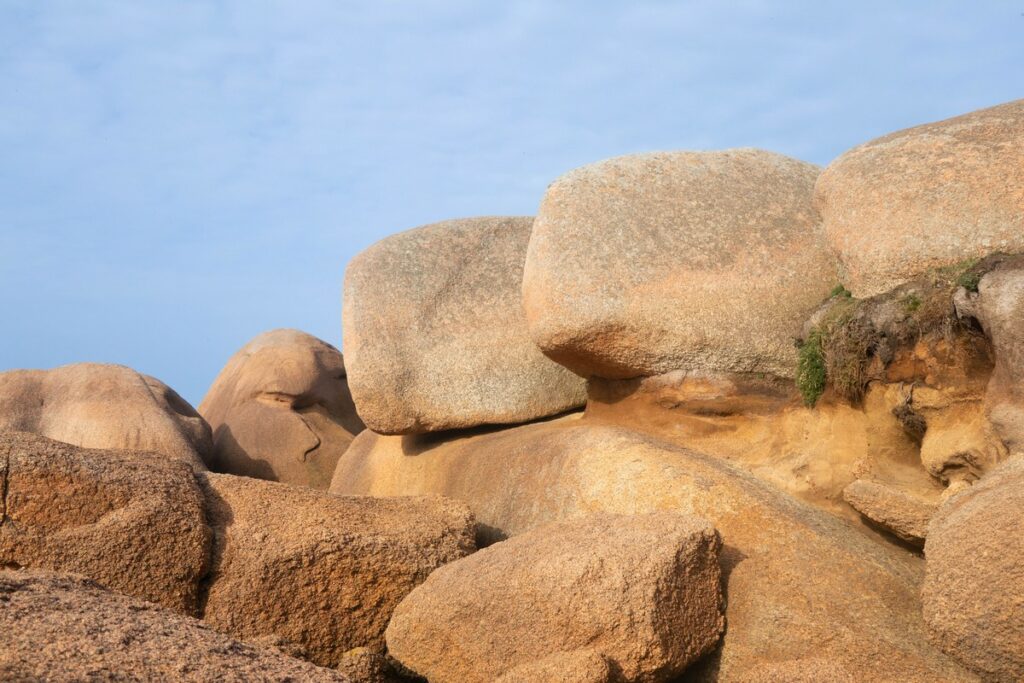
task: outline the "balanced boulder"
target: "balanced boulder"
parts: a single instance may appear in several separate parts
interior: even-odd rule
[[[906,542],[917,545],[923,544],[927,534],[927,527],[936,507],[933,503],[917,498],[911,494],[879,482],[866,479],[858,479],[843,488],[843,497],[852,507],[874,523],[881,526]]]
[[[204,459],[208,457],[212,448],[209,427],[196,411],[175,392],[160,381],[120,365],[79,363],[48,370],[16,370],[0,373],[0,430],[31,432],[86,448],[149,451],[189,463],[197,470],[205,470]]]
[[[329,485],[337,460],[364,425],[356,413],[348,388],[343,357],[336,348],[308,334],[293,329],[278,329],[258,335],[232,357],[214,382],[198,409],[212,429],[214,446],[210,467],[215,471],[326,489]]]
[[[484,217],[441,222],[388,237],[355,257],[346,269],[344,293],[344,346],[351,390],[360,416],[371,429],[381,433],[414,433],[489,424],[517,423],[557,413],[582,405],[585,397],[583,380],[545,357],[529,339],[521,306],[522,271],[533,220],[527,217]]]
[[[484,538],[492,540],[519,534],[549,522],[600,512],[627,514],[672,511],[708,519],[721,534],[727,628],[718,651],[690,667],[688,681],[740,681],[771,663],[818,659],[861,680],[964,681],[972,677],[927,642],[919,595],[924,563],[914,553],[874,539],[851,524],[802,503],[723,461],[616,427],[588,424],[588,418],[569,417],[476,435],[454,434],[446,438],[360,434],[340,461],[332,491],[378,495],[442,494],[466,502],[474,511]]]
[[[931,522],[925,547],[927,570],[923,589],[924,617],[936,641],[943,649],[980,674],[985,681],[1024,681],[1024,520],[1024,456],[1016,456],[1003,463],[969,488],[946,501]]]
[[[395,606],[433,570],[474,550],[474,520],[465,505],[437,497],[381,499],[336,496],[315,490],[231,475],[207,474],[204,478],[215,541],[213,565],[204,619],[214,627],[245,640],[273,634],[298,648],[309,660],[324,666],[337,667],[344,653],[358,646],[383,646],[383,633]]]
[[[8,432],[0,434],[0,468],[3,497],[0,522],[0,567],[42,568],[85,575],[114,590],[190,614],[197,614],[200,583],[208,569],[212,535],[206,524],[203,496],[190,465],[154,453],[85,449],[27,433]]]
[[[797,362],[794,342],[804,322],[835,285],[837,276],[811,197],[818,167],[780,155],[751,148],[716,152],[681,152],[641,154],[614,158],[574,170],[549,185],[534,225],[523,276],[523,304],[531,336],[547,355],[584,376],[625,378],[683,370],[755,372],[791,377]]]
[[[818,180],[814,195],[830,242],[841,263],[842,281],[855,296],[864,297],[882,293],[932,268],[950,265],[999,251],[1024,252],[1024,99],[892,133],[849,150],[830,164]]]
[[[516,667],[559,653],[589,648],[612,660],[624,681],[665,681],[683,672],[687,666],[714,647],[723,627],[718,534],[707,521],[670,512],[645,515],[596,515],[549,524],[494,545],[437,570],[397,606],[387,630],[388,652],[404,665],[435,683],[487,683]]]
[[[184,681],[195,682],[220,681],[237,683],[298,681],[347,683],[348,677],[284,655],[276,650],[253,647],[218,632],[199,621],[147,603],[110,592],[94,582],[77,576],[37,571],[1,571],[0,582],[0,681]]]

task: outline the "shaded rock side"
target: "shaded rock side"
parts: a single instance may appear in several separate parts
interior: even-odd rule
[[[719,152],[664,152],[618,157],[579,168],[553,181],[545,194],[534,225],[523,276],[523,304],[531,336],[547,355],[584,376],[625,378],[683,370],[764,372],[790,378],[797,358],[794,343],[804,321],[837,282],[837,274],[812,202],[813,185],[820,170],[815,166],[762,150],[738,149]]]
[[[345,652],[359,646],[383,646],[384,629],[396,604],[436,568],[473,551],[474,518],[464,504],[436,497],[387,499],[333,496],[324,492],[232,475],[206,474],[204,480],[215,538],[214,559],[204,617],[212,626],[244,640],[273,634],[298,647],[314,663],[335,668]]]
[[[671,512],[640,515],[597,514],[538,527],[438,569],[397,606],[386,633],[389,654],[433,683],[488,683],[506,672],[555,654],[590,648],[612,661],[622,681],[667,681],[715,646],[724,625],[718,556],[722,541],[708,521]]]
[[[198,408],[211,427],[214,445],[210,468],[215,471],[325,489],[329,486],[337,460],[364,425],[357,414],[349,391],[343,357],[336,348],[304,332],[290,329],[278,329],[258,335],[230,358]]]
[[[344,294],[344,348],[352,394],[361,417],[371,429],[381,433],[412,433],[495,424],[517,423],[565,411],[584,404],[584,381],[545,357],[529,338],[521,307],[522,271],[533,220],[527,217],[482,217],[441,222],[388,237],[356,256],[346,268]]]
[[[154,453],[85,449],[27,433],[0,433],[0,470],[3,474],[3,503],[0,521],[0,567],[43,568],[86,575],[111,589],[188,614],[197,613],[200,584],[208,569],[212,535],[206,523],[202,493],[189,466]]]
[[[380,495],[437,493],[466,501],[474,511],[486,541],[511,536],[548,522],[597,512],[636,513],[670,510],[706,518],[716,526],[723,540],[722,563],[726,597],[726,630],[720,650],[691,667],[688,680],[740,681],[768,663],[817,658],[827,660],[865,680],[938,681],[974,680],[928,643],[920,613],[919,588],[923,572],[922,561],[911,552],[877,542],[842,521],[799,502],[722,461],[615,427],[589,426],[586,421],[572,417],[514,428],[440,437],[385,437],[364,431],[340,460],[331,491]]]
[[[85,448],[149,451],[189,463],[197,470],[206,470],[204,460],[209,457],[212,447],[209,427],[196,411],[175,392],[160,381],[124,366],[90,363],[79,363],[48,370],[16,370],[0,373],[0,431],[19,431],[30,432]]]
[[[38,571],[0,571],[0,631],[4,647],[0,647],[0,679],[7,681],[178,681],[202,682],[297,681],[346,683],[349,679],[340,674],[287,656],[276,650],[253,647],[222,634],[199,621],[141,601],[110,592],[93,581],[77,576]]]
[[[843,282],[858,298],[882,293],[929,269],[949,265],[999,251],[1024,252],[1024,99],[896,132],[848,150],[829,165],[816,183],[815,203],[821,213],[830,245],[840,259]]]
[[[1005,462],[966,490],[950,498],[938,511],[931,523],[925,547],[927,570],[923,590],[924,617],[940,647],[980,674],[985,681],[1024,681],[1024,515],[1024,456],[1016,456]]]

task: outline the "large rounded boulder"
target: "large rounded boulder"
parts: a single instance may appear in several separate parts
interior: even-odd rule
[[[708,521],[671,512],[642,515],[595,515],[541,526],[438,569],[398,605],[386,632],[390,655],[434,683],[488,683],[514,669],[562,653],[591,650],[610,660],[623,681],[666,681],[683,672],[687,666],[714,647],[724,625],[718,556],[722,541]]]
[[[1015,682],[1024,680],[1024,526],[1024,456],[1017,456],[1005,462],[969,488],[949,499],[931,521],[925,546],[927,569],[923,591],[924,617],[937,643],[947,652],[982,675],[985,681]]]
[[[364,425],[357,415],[348,389],[344,360],[337,349],[311,335],[293,329],[278,329],[258,335],[231,358],[216,379],[198,409],[211,427],[214,445],[210,466],[215,471],[319,488],[327,488],[338,459]]]
[[[883,293],[929,269],[955,264],[995,252],[1024,252],[1024,99],[956,117],[895,132],[847,151],[828,166],[817,182],[814,198],[823,218],[828,240],[840,259],[843,283],[859,298]]]
[[[118,449],[153,452],[188,463],[198,470],[206,470],[205,462],[212,449],[209,427],[196,410],[164,383],[124,366],[107,364],[78,363],[47,370],[13,370],[0,373],[0,429],[29,432],[86,448],[103,449]]]
[[[818,167],[780,155],[751,148],[714,152],[678,152],[641,154],[614,158],[573,170],[550,184],[539,209],[525,264],[522,298],[531,336],[547,355],[584,376],[623,378],[659,374],[679,369],[725,372],[761,372],[790,377],[797,363],[794,342],[804,322],[835,285],[837,275],[811,200]]]
[[[526,217],[486,217],[445,221],[388,237],[356,256],[346,268],[343,313],[343,341],[351,390],[360,416],[371,429],[380,433],[415,433],[490,424],[519,423],[581,406],[585,399],[583,380],[545,357],[529,339],[521,306],[522,270],[534,219]]]

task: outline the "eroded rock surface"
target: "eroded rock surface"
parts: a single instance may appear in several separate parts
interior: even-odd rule
[[[843,492],[844,499],[855,509],[873,522],[882,526],[901,539],[922,546],[927,535],[927,527],[936,509],[936,504],[921,500],[908,493],[880,483],[865,479],[859,479],[846,486]]]
[[[616,680],[616,675],[605,657],[590,649],[583,649],[570,652],[560,652],[541,659],[523,664],[500,676],[495,683],[548,683],[552,681],[563,683],[611,683]]]
[[[521,305],[522,269],[534,219],[527,217],[482,217],[441,222],[388,237],[356,256],[346,268],[344,299],[344,346],[351,390],[360,416],[372,430],[382,433],[412,433],[495,424],[517,423],[565,411],[584,403],[584,381],[545,357],[529,338]]]
[[[300,648],[310,660],[323,666],[337,666],[345,652],[360,646],[383,646],[383,635],[393,608],[433,570],[474,550],[472,515],[464,504],[436,497],[380,499],[335,496],[319,491],[244,477],[212,473],[204,475],[211,524],[215,533],[214,559],[204,619],[214,627],[245,640],[273,634]]]
[[[298,330],[280,329],[260,334],[232,356],[211,387],[198,409],[212,429],[214,446],[210,467],[215,471],[325,489],[329,486],[337,460],[364,426],[357,414],[348,389],[345,367],[341,353],[331,345]]]
[[[209,427],[196,411],[176,393],[160,381],[123,366],[91,363],[79,363],[48,370],[13,370],[0,373],[0,431],[6,430],[30,432],[86,448],[149,451],[189,463],[197,470],[206,470],[204,460],[209,457],[212,448]]]
[[[253,647],[218,632],[199,621],[142,601],[116,594],[83,577],[38,571],[0,571],[0,632],[3,646],[0,650],[0,679],[7,681],[177,681],[202,682],[299,681],[348,683],[348,677],[284,655],[276,650]]]
[[[3,501],[0,519],[0,567],[42,568],[85,575],[114,590],[192,615],[197,612],[201,581],[208,570],[212,535],[206,524],[203,498],[190,465],[153,453],[81,448],[28,433],[0,432],[0,466]]]
[[[708,521],[672,512],[637,515],[597,514],[538,527],[436,570],[397,606],[387,630],[388,651],[401,663],[435,683],[488,683],[509,671],[562,652],[590,649],[611,660],[623,681],[665,681],[681,673],[687,666],[714,647],[724,625],[718,556],[722,541]]]
[[[771,373],[786,377],[793,374],[796,358],[793,342],[803,323],[838,280],[811,197],[818,167],[779,155],[751,148],[716,152],[668,152],[622,156],[579,168],[557,179],[548,187],[535,222],[523,275],[523,304],[532,337],[546,354],[584,376],[625,378],[683,370]]]
[[[1024,252],[1024,99],[896,132],[850,149],[829,165],[818,180],[814,200],[821,213],[830,244],[841,261],[843,283],[859,298],[885,292],[927,270],[998,252]]]

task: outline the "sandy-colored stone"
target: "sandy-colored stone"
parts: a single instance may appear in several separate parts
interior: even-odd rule
[[[399,677],[394,671],[390,661],[380,648],[358,647],[343,654],[337,670],[345,675],[353,683],[401,683],[408,680]]]
[[[572,417],[512,428],[435,437],[385,437],[364,431],[340,460],[331,491],[380,495],[437,493],[468,502],[488,539],[517,534],[548,522],[596,512],[635,513],[669,510],[705,517],[722,534],[727,628],[720,650],[691,667],[693,680],[738,681],[767,663],[813,658],[830,661],[863,680],[952,681],[973,680],[928,643],[920,613],[919,587],[923,572],[922,560],[910,551],[874,539],[845,522],[798,501],[725,462],[615,427],[588,425],[587,420]]]
[[[397,606],[386,633],[388,651],[405,666],[435,683],[489,683],[506,672],[558,653],[590,648],[612,661],[623,681],[652,682],[669,680],[716,645],[723,627],[719,558],[722,539],[706,520],[671,512],[637,515],[597,514],[540,526],[436,570]]]
[[[882,293],[929,269],[987,255],[996,251],[1024,252],[1024,99],[892,133],[847,151],[828,166],[817,182],[814,201],[822,216],[830,244],[840,258],[843,283],[858,297]]]
[[[1007,682],[1024,680],[1024,524],[1024,456],[1017,456],[1008,460],[964,491],[950,498],[938,511],[931,522],[925,547],[927,570],[923,590],[924,617],[940,647],[980,674],[985,681]]]
[[[29,433],[9,432],[0,434],[0,489],[4,495],[0,517],[0,567],[42,568],[85,575],[114,590],[193,615],[197,611],[201,581],[208,570],[212,534],[206,524],[203,496],[190,466],[154,453],[84,449]]]
[[[803,323],[838,280],[811,198],[818,167],[780,155],[749,148],[716,152],[673,152],[622,156],[579,168],[553,181],[542,200],[530,242],[523,278],[523,303],[531,335],[545,354],[585,376],[625,378],[683,370],[763,372],[792,377],[796,360],[794,343]]]
[[[865,479],[858,479],[844,488],[843,495],[845,500],[855,509],[873,522],[883,527],[904,541],[917,545],[923,544],[926,537],[928,524],[936,508],[935,504],[918,499],[904,491],[899,490],[881,483]]]
[[[0,679],[7,681],[184,681],[200,683],[219,681],[236,683],[301,681],[346,683],[349,679],[342,675],[284,655],[276,650],[253,647],[215,631],[204,623],[148,603],[116,594],[83,577],[39,571],[1,571],[0,582]]]
[[[441,222],[388,237],[356,256],[346,268],[344,295],[344,346],[350,386],[359,414],[370,428],[381,433],[414,433],[489,424],[517,423],[558,413],[584,403],[584,381],[545,357],[529,339],[521,307],[522,270],[533,221],[530,217],[484,217]]]
[[[541,659],[523,664],[500,676],[494,683],[550,683],[555,680],[561,683],[611,683],[617,679],[607,659],[592,649],[583,649],[570,652],[559,652]]]
[[[438,497],[383,499],[335,496],[316,490],[232,475],[208,474],[204,476],[211,525],[215,532],[213,563],[204,619],[214,627],[244,640],[272,633],[299,647],[313,663],[335,667],[345,652],[359,646],[383,646],[383,635],[393,608],[433,570],[474,550],[472,516],[466,505]]]
[[[0,373],[0,430],[31,432],[85,448],[150,451],[190,463],[196,470],[205,470],[204,461],[212,450],[209,427],[196,411],[176,393],[160,381],[124,366],[92,363],[79,363],[46,370],[13,370]]]
[[[230,358],[198,408],[212,429],[214,446],[210,467],[214,471],[325,489],[329,486],[337,460],[364,426],[357,414],[348,389],[345,367],[341,353],[331,345],[299,330],[280,329],[260,334]]]

